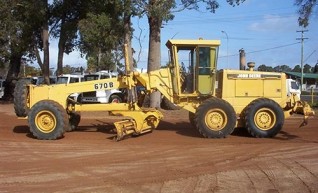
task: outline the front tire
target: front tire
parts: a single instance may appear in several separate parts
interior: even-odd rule
[[[65,131],[69,125],[68,117],[66,112],[61,105],[53,101],[47,100],[43,100],[35,104],[30,110],[28,118],[29,125],[31,133],[38,139],[45,140],[52,140],[57,139],[62,137]]]
[[[283,126],[284,122],[284,113],[281,107],[274,101],[270,99],[265,98],[261,98],[253,101],[248,105],[246,110],[245,119],[246,123],[245,124],[248,131],[252,136],[260,138],[266,138],[273,137],[278,133],[279,133]]]
[[[199,131],[204,137],[209,138],[223,138],[232,133],[235,127],[237,118],[236,119],[236,114],[234,108],[226,101],[221,99],[215,98],[210,98],[203,102],[198,108],[196,112],[195,117],[196,126]]]

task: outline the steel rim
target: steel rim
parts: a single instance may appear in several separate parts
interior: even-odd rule
[[[213,109],[208,111],[205,117],[205,122],[209,129],[210,129],[214,131],[219,131],[223,129],[226,125],[228,121],[226,113],[223,110],[219,109]]]
[[[41,111],[36,115],[35,120],[36,125],[39,130],[44,133],[49,133],[53,131],[56,127],[56,118],[54,114],[52,112],[48,111]]]
[[[275,112],[268,108],[261,108],[255,113],[254,120],[255,123],[258,128],[265,131],[270,130],[275,124],[277,120],[276,121],[276,117]]]

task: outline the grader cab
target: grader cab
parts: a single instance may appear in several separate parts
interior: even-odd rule
[[[310,106],[303,102],[296,95],[286,96],[286,78],[284,73],[275,73],[233,70],[224,70],[217,74],[217,59],[220,40],[199,40],[169,40],[166,44],[169,50],[171,63],[165,68],[147,73],[141,73],[128,69],[130,64],[126,63],[126,72],[115,78],[96,80],[70,84],[48,85],[31,85],[21,81],[16,85],[14,103],[16,113],[18,117],[27,118],[31,132],[37,139],[57,139],[64,135],[65,131],[75,130],[81,118],[80,113],[84,111],[109,111],[113,115],[130,117],[114,123],[117,131],[117,141],[128,135],[137,135],[154,130],[158,125],[163,116],[159,109],[149,108],[144,108],[138,105],[142,96],[137,96],[136,87],[142,86],[146,95],[157,90],[171,103],[189,111],[189,122],[206,138],[222,138],[232,133],[235,127],[245,127],[253,137],[273,137],[281,130],[285,119],[298,109],[302,109],[306,118],[314,114]],[[127,89],[127,102],[123,103],[93,104],[83,104],[68,97],[72,94],[112,89]]]

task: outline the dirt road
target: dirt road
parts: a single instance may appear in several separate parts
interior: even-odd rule
[[[203,192],[318,192],[318,117],[311,119],[308,126],[299,129],[298,125],[302,122],[300,115],[286,121],[283,130],[273,139],[260,139],[252,138],[243,130],[238,130],[226,139],[206,139],[201,137],[188,121],[187,112],[181,111],[165,112],[165,118],[154,132],[137,137],[132,137],[119,142],[113,140],[114,135],[112,123],[113,119],[101,114],[84,114],[78,130],[73,132],[66,133],[63,139],[52,141],[42,141],[33,138],[29,131],[26,120],[19,120],[15,117],[12,104],[0,104],[0,193],[7,192],[61,192],[65,193],[82,192],[143,192],[147,193],[168,192],[184,193]]]

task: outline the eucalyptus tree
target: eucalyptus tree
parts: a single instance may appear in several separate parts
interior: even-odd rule
[[[113,69],[116,65],[120,65],[121,53],[123,45],[124,39],[123,10],[123,5],[121,1],[101,1],[88,0],[86,3],[86,18],[79,21],[79,32],[80,36],[79,47],[82,53],[87,55],[88,58],[95,58],[88,60],[92,62],[96,61],[97,68],[104,68]]]
[[[57,70],[57,75],[63,74],[63,63],[64,53],[68,54],[75,50],[78,43],[78,24],[81,19],[85,18],[86,13],[85,8],[86,4],[82,1],[76,0],[54,0],[51,6],[51,12],[52,16],[50,22],[51,29],[51,33],[52,37],[58,39],[58,47]]]
[[[20,72],[21,58],[27,55],[33,55],[35,49],[37,44],[35,40],[40,37],[39,29],[41,29],[41,22],[43,19],[42,11],[40,11],[39,0],[31,0],[27,1],[19,0],[4,0],[0,2],[0,43],[1,41],[0,55],[1,61],[8,65],[8,71],[6,79],[5,99],[9,99],[13,97],[12,96],[14,85],[12,81],[18,78]]]

